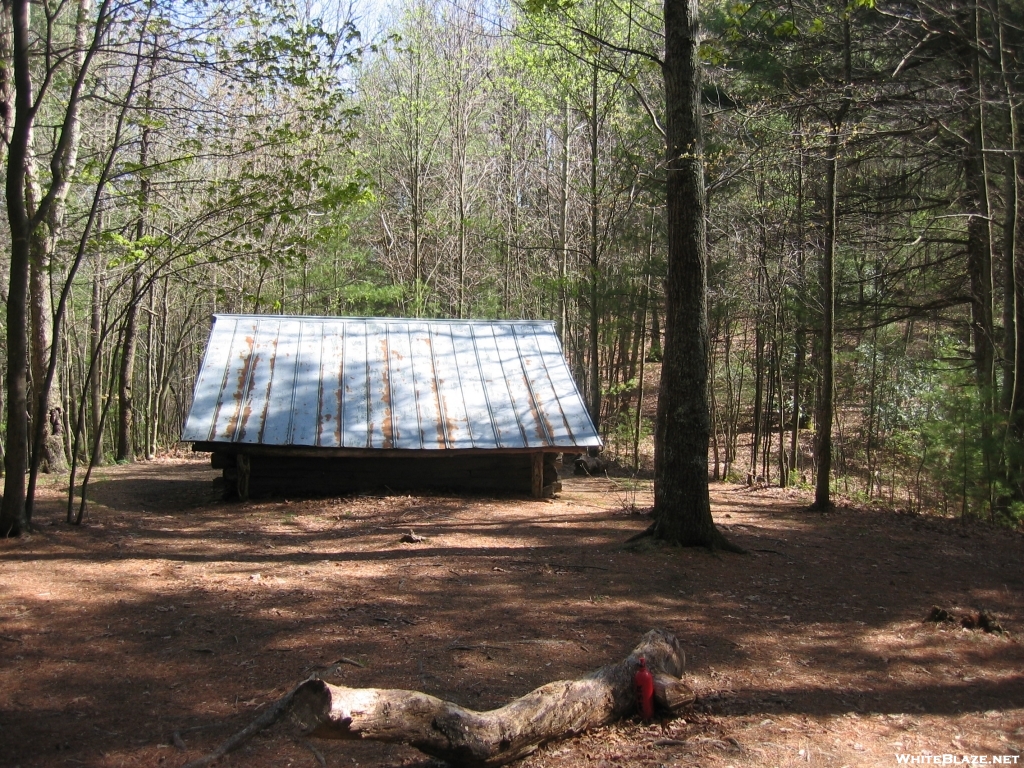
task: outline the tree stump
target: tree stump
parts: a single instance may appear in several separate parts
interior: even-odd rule
[[[480,713],[417,691],[346,688],[310,678],[294,691],[288,712],[308,736],[335,739],[369,739],[407,744],[431,756],[465,768],[486,768],[503,765],[529,754],[543,744],[618,720],[638,711],[633,679],[642,655],[655,678],[655,699],[662,712],[675,713],[694,701],[694,693],[679,680],[685,657],[675,636],[663,630],[651,630],[625,660],[601,668],[579,680],[551,682],[497,709]]]

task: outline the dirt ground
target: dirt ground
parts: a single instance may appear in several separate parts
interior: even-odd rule
[[[903,756],[997,757],[1012,765],[1024,748],[1024,536],[951,521],[849,507],[825,516],[807,511],[808,497],[797,492],[713,485],[714,516],[723,530],[751,553],[741,556],[647,545],[629,550],[623,542],[649,522],[632,508],[650,505],[650,497],[607,479],[569,479],[558,499],[404,496],[229,504],[220,502],[210,480],[217,474],[200,461],[171,459],[100,470],[88,525],[76,530],[65,524],[57,490],[48,490],[36,517],[40,532],[0,543],[0,766],[178,766],[214,748],[312,671],[349,658],[329,680],[345,685],[418,689],[476,709],[492,708],[551,680],[573,678],[626,656],[649,627],[665,627],[679,636],[688,658],[686,678],[700,699],[683,718],[649,725],[626,721],[544,747],[519,765],[539,766],[893,766]],[[438,764],[404,746],[305,740],[282,722],[221,762],[239,766],[429,766]],[[1000,634],[923,621],[934,604],[959,615],[986,608],[1007,632]],[[410,528],[427,540],[411,545],[399,540]]]

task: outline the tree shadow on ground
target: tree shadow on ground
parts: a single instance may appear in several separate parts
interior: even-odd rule
[[[1020,575],[1007,556],[1022,551],[1017,540],[992,557],[994,542],[915,528],[911,521],[879,515],[822,518],[784,507],[758,517],[735,496],[715,509],[728,535],[755,553],[747,558],[657,546],[633,552],[622,547],[627,536],[646,525],[644,518],[582,504],[570,492],[561,503],[454,497],[363,497],[226,505],[215,501],[184,508],[172,496],[152,507],[131,501],[136,493],[156,492],[161,476],[182,498],[201,473],[188,464],[186,478],[169,477],[165,468],[105,479],[106,498],[90,526],[78,532],[60,528],[4,546],[4,579],[11,586],[0,634],[11,665],[0,673],[0,730],[11,735],[8,759],[28,765],[63,765],[65,759],[93,764],[185,762],[170,745],[177,730],[192,756],[211,747],[312,671],[346,658],[329,679],[353,687],[416,688],[476,709],[492,708],[551,680],[573,678],[622,658],[651,626],[667,627],[681,637],[702,705],[719,717],[797,715],[825,718],[853,712],[950,716],[1024,707],[1023,653],[1013,640],[922,623],[931,602],[996,610],[1014,633],[1021,626]],[[247,765],[281,765],[284,755],[312,757],[283,727],[240,758]],[[322,746],[372,765],[431,765],[400,746]],[[403,545],[398,537],[411,527],[427,541]]]

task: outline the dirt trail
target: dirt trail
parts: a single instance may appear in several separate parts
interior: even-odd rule
[[[621,543],[648,523],[627,508],[651,503],[604,479],[570,479],[556,501],[406,495],[224,505],[212,490],[213,471],[196,461],[167,460],[101,470],[89,524],[78,531],[64,525],[57,491],[48,491],[37,517],[41,532],[0,545],[0,766],[105,766],[180,765],[213,747],[308,673],[346,656],[365,666],[343,665],[330,680],[352,686],[415,688],[479,709],[494,707],[552,679],[575,677],[625,655],[649,627],[664,626],[679,635],[688,654],[688,680],[702,698],[692,717],[651,726],[627,722],[544,748],[521,766],[895,766],[899,755],[1019,756],[1024,745],[1024,570],[1024,536],[874,510],[844,510],[825,516],[807,512],[808,497],[792,492],[713,485],[714,516],[729,536],[752,552],[746,557],[650,546],[627,550]],[[254,766],[426,766],[432,763],[409,748],[380,744],[305,742],[281,724],[227,759],[226,764]],[[934,604],[960,614],[987,609],[1009,633],[1004,636],[923,621]],[[399,538],[411,529],[427,541],[404,545]]]

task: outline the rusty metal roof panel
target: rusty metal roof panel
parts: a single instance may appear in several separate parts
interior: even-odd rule
[[[426,450],[467,449],[583,449],[602,445],[564,358],[552,323],[535,321],[478,321],[216,315],[181,439],[188,441],[336,448]]]

